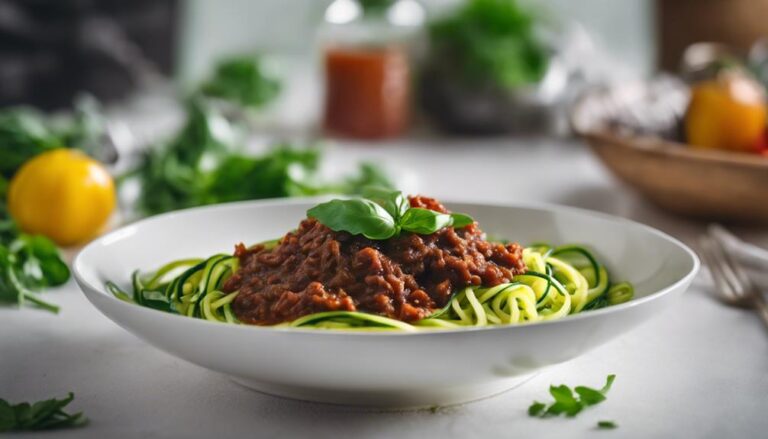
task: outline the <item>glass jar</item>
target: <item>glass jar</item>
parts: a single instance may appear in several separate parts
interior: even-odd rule
[[[424,8],[415,0],[335,0],[325,11],[325,23],[320,37],[325,87],[323,126],[327,134],[334,136],[359,139],[381,139],[395,137],[403,133],[409,125],[410,117],[412,77],[411,56],[414,45],[425,18]]]

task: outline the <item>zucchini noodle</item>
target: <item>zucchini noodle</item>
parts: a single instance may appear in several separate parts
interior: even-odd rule
[[[626,282],[612,284],[607,270],[587,248],[577,245],[554,247],[544,244],[536,244],[524,249],[523,259],[528,271],[513,278],[511,282],[488,287],[469,286],[454,293],[446,306],[427,317],[412,324],[378,315],[361,312],[335,311],[314,313],[276,326],[281,327],[368,331],[416,331],[430,329],[448,329],[529,323],[563,318],[572,314],[627,302],[634,296],[634,287]],[[240,323],[230,307],[238,292],[222,292],[223,283],[238,270],[239,260],[234,256],[219,254],[206,259],[187,259],[174,261],[144,275],[136,271],[131,275],[133,294],[128,294],[112,282],[107,282],[107,289],[119,299],[158,310],[206,320],[227,323]]]

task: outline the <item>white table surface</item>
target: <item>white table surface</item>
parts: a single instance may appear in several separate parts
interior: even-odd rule
[[[768,437],[768,335],[756,317],[745,311],[724,307],[713,299],[707,275],[704,271],[677,305],[635,331],[568,363],[551,367],[518,388],[490,399],[436,411],[379,412],[300,402],[263,395],[241,387],[225,377],[160,352],[118,327],[96,311],[72,282],[45,297],[63,307],[59,316],[31,309],[0,309],[0,397],[13,401],[31,400],[76,393],[72,409],[85,411],[91,422],[86,428],[23,436],[90,438],[121,437],[171,438],[244,437],[380,438],[625,437],[649,438]],[[579,206],[635,219],[662,229],[690,243],[704,225],[674,218],[649,205],[612,178],[581,144],[542,140],[492,141],[408,142],[375,146],[333,146],[326,157],[348,163],[364,158],[424,174],[417,184],[420,192],[443,198],[476,199],[480,201],[541,201]],[[609,372],[618,376],[606,402],[572,419],[529,419],[525,410],[533,400],[550,400],[547,390],[551,383],[600,386]],[[737,230],[741,235],[764,245],[768,244],[768,230]],[[614,420],[620,428],[610,431],[595,431],[597,420]]]

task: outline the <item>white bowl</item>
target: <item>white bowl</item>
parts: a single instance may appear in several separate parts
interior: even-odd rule
[[[312,401],[399,408],[454,404],[488,396],[512,388],[541,368],[567,361],[615,338],[660,312],[687,288],[699,268],[699,261],[692,251],[674,238],[644,225],[598,213],[558,206],[509,206],[447,202],[450,209],[471,214],[487,233],[525,243],[544,240],[554,243],[586,243],[596,250],[616,280],[628,280],[636,286],[636,297],[628,303],[566,317],[561,320],[523,325],[412,333],[371,333],[262,327],[216,323],[169,314],[120,301],[107,292],[103,284],[110,279],[127,289],[133,269],[151,270],[170,260],[232,251],[236,242],[252,243],[275,238],[294,228],[318,199],[303,199],[237,203],[192,209],[148,218],[103,236],[85,247],[74,262],[74,276],[91,303],[114,322],[161,350],[214,371],[223,372],[243,384],[266,393]]]

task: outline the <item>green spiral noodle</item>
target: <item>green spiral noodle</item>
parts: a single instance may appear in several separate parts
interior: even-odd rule
[[[529,323],[563,318],[568,315],[631,301],[634,294],[633,286],[626,282],[612,284],[607,270],[586,247],[575,245],[552,247],[543,243],[524,248],[523,259],[528,270],[523,274],[514,277],[511,282],[488,287],[469,286],[456,292],[446,306],[426,318],[411,324],[382,316],[361,312],[336,311],[315,313],[275,326],[282,327],[369,331],[414,331],[430,329],[448,329]],[[195,318],[226,323],[239,323],[230,306],[239,292],[224,293],[221,286],[238,268],[239,260],[234,256],[219,254],[207,259],[185,259],[172,262],[151,273],[142,276],[137,270],[132,276],[132,294],[128,294],[111,282],[107,282],[107,288],[119,299],[147,307]]]

